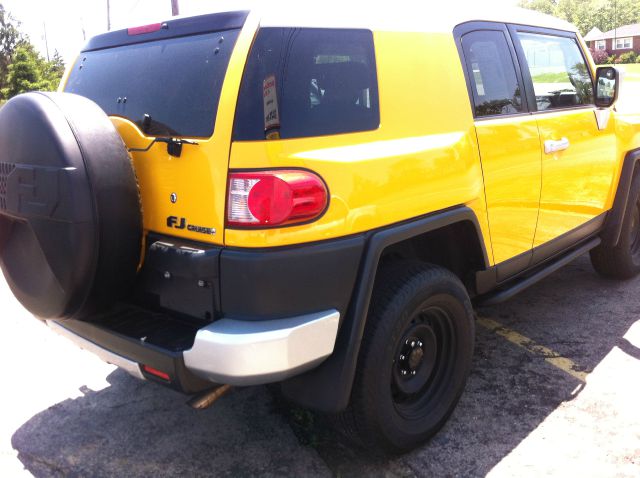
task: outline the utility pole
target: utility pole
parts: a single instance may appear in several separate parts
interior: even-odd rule
[[[80,20],[80,24],[83,37],[83,41],[86,41],[86,31],[85,31],[83,18],[81,15]]]
[[[47,36],[46,26],[46,22],[43,22],[44,36],[45,45],[46,49],[47,61],[50,61]]]
[[[107,30],[110,31],[111,29],[110,10],[110,0],[106,0],[107,12]]]
[[[617,40],[617,2],[618,1],[614,0],[614,44],[612,45],[612,49],[617,49],[617,44],[616,46]]]
[[[179,0],[171,0],[172,14],[172,16],[176,16],[179,15]]]

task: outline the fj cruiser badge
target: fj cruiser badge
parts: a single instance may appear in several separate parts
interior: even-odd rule
[[[193,232],[210,235],[215,235],[217,229],[189,224],[186,218],[182,217],[181,218],[174,216],[168,216],[166,221],[167,227],[171,228],[180,229],[186,229]]]

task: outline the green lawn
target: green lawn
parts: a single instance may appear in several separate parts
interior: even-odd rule
[[[555,73],[551,72],[546,73],[540,73],[533,76],[532,79],[534,83],[562,83],[569,82],[568,76],[566,72],[557,72]]]
[[[640,64],[624,64],[615,66],[626,72],[624,80],[629,81],[640,82]]]

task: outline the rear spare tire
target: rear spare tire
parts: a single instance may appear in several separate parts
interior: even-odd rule
[[[126,147],[106,114],[91,100],[73,94],[36,92],[20,95],[10,100],[0,111],[0,266],[13,293],[30,312],[41,318],[86,318],[110,305],[128,292],[135,278],[141,250],[142,220],[136,179]]]

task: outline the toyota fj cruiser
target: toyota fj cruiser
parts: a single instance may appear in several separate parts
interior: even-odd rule
[[[91,39],[66,74],[58,93],[29,93],[15,97],[0,110],[0,264],[13,293],[29,311],[72,340],[135,375],[193,395],[223,384],[246,385],[280,382],[284,395],[304,406],[341,415],[345,426],[372,448],[395,451],[408,450],[435,434],[452,412],[466,382],[474,347],[473,305],[501,302],[580,255],[589,252],[596,271],[608,277],[627,279],[640,272],[640,117],[615,112],[619,74],[610,66],[596,69],[575,27],[554,18],[521,10],[477,14],[467,11],[410,15],[373,4],[324,15],[315,9],[220,12],[106,33]]]

